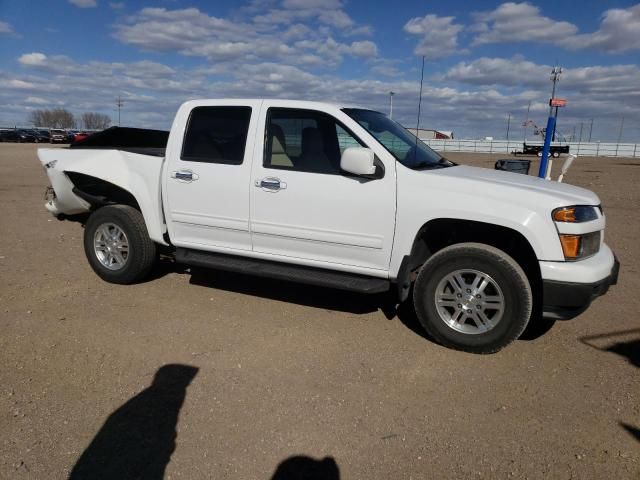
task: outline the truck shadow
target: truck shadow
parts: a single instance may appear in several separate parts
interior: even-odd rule
[[[421,325],[413,308],[413,300],[411,296],[404,302],[398,305],[393,291],[380,294],[363,294],[278,280],[261,278],[243,274],[196,268],[190,268],[190,283],[195,285],[300,305],[354,314],[367,314],[381,311],[387,320],[397,319],[407,328],[417,335],[429,341],[434,342]],[[521,337],[522,340],[533,340],[545,334],[553,324],[540,320],[532,321]]]
[[[144,478],[152,480],[160,480],[164,478],[165,469],[176,447],[176,428],[179,414],[186,395],[186,389],[197,374],[199,369],[193,366],[176,364],[168,364],[158,369],[151,385],[125,403],[110,414],[87,448],[83,452],[70,473],[69,480]]]

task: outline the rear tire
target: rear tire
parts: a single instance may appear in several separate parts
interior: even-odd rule
[[[155,243],[150,239],[142,214],[134,208],[126,205],[112,205],[103,207],[93,213],[89,218],[86,224],[84,234],[84,250],[90,265],[97,275],[107,282],[119,284],[129,284],[137,282],[145,278],[151,270],[157,257],[157,251]]]
[[[414,305],[418,319],[429,335],[443,346],[474,353],[486,354],[497,352],[518,338],[526,328],[530,318],[533,304],[531,287],[525,273],[517,262],[503,251],[485,244],[473,243],[461,243],[444,248],[429,258],[420,271],[414,287]]]

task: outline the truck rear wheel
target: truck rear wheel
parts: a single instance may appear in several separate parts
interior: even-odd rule
[[[414,304],[418,319],[429,335],[444,346],[474,353],[495,353],[519,337],[528,324],[532,309],[532,292],[526,274],[515,260],[502,251],[488,245],[475,243],[461,243],[444,248],[429,258],[420,271],[414,287]]]
[[[119,284],[130,284],[142,280],[150,271],[156,259],[157,253],[155,244],[150,238],[142,214],[134,208],[126,205],[109,205],[101,208],[93,213],[89,218],[86,224],[84,234],[84,250],[90,265],[97,275],[107,282]]]

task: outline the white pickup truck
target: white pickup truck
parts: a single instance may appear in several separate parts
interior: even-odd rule
[[[266,100],[191,100],[180,107],[170,132],[113,128],[68,148],[41,149],[37,152],[50,180],[46,209],[60,218],[80,217],[85,224],[84,247],[90,266],[107,282],[127,284],[141,280],[151,271],[160,245],[173,251],[177,262],[366,293],[396,291],[400,303],[412,295],[417,316],[428,333],[443,345],[476,353],[494,353],[520,336],[529,322],[544,317],[569,318],[578,315],[617,281],[619,264],[603,238],[605,219],[598,197],[589,190],[525,175],[457,165],[441,156],[384,114],[365,109],[314,102]]]

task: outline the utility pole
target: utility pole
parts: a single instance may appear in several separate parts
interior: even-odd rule
[[[552,93],[551,98],[555,98],[556,85],[559,80],[559,77],[562,72],[562,68],[558,66],[554,66],[554,67],[551,72],[551,79],[553,83],[552,89]],[[553,106],[550,105],[549,116],[550,118],[553,114]]]
[[[507,142],[509,141],[510,125],[511,114],[509,111],[508,115],[507,128],[506,132],[506,136]]]
[[[592,135],[592,131],[594,119],[592,118],[590,121],[590,127],[589,131],[588,142],[591,142]]]
[[[118,109],[118,126],[120,126],[121,122],[121,108],[124,104],[122,100],[120,95],[119,95],[116,101],[116,105]]]
[[[393,113],[393,97],[395,94],[395,92],[391,91],[389,92],[390,100],[390,111],[389,118],[392,119]]]
[[[576,127],[574,124],[571,140],[572,138],[572,142],[575,142],[576,134]]]

